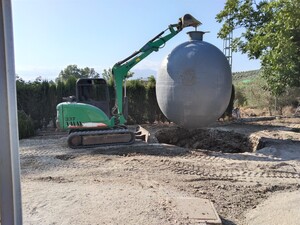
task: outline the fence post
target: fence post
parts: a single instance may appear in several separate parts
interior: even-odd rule
[[[17,118],[16,95],[16,86],[14,62],[13,30],[12,23],[12,13],[11,0],[0,0],[0,101],[1,105],[0,110],[0,143],[1,147],[0,154],[0,193],[1,225],[22,225],[22,219],[21,194],[20,181],[20,173],[19,150]]]

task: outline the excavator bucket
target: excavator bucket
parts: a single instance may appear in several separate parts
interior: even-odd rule
[[[191,26],[196,28],[197,27],[202,24],[201,22],[196,19],[191,15],[189,14],[185,14],[184,16],[179,19],[181,24],[181,29],[187,27]]]

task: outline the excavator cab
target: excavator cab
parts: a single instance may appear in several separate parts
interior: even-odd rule
[[[110,109],[110,101],[109,92],[107,84],[105,80],[101,78],[82,78],[77,80],[76,87],[76,98],[78,103],[83,103],[87,104],[92,105],[100,109],[101,109],[109,118],[111,114]]]

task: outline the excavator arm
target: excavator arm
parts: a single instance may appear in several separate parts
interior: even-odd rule
[[[115,122],[116,125],[120,124],[124,124],[126,121],[123,114],[123,83],[127,75],[131,68],[132,68],[141,61],[153,52],[157,51],[165,45],[165,43],[171,39],[179,33],[183,28],[191,26],[197,28],[201,23],[189,14],[187,14],[180,18],[178,24],[172,24],[165,30],[161,32],[153,38],[146,43],[140,50],[136,51],[132,54],[126,58],[118,62],[114,65],[112,69],[112,73],[114,78],[116,95],[116,99],[115,108],[116,112],[114,116]]]

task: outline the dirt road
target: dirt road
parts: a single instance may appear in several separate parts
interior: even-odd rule
[[[38,225],[43,224],[76,224],[80,225],[95,224],[195,224],[193,220],[184,217],[174,206],[174,199],[181,197],[198,197],[210,199],[213,203],[224,224],[251,224],[254,214],[259,219],[261,210],[268,198],[282,194],[289,195],[300,193],[300,118],[286,118],[265,121],[257,120],[245,120],[240,122],[219,124],[213,127],[214,135],[210,135],[210,143],[217,143],[214,145],[210,144],[199,136],[199,132],[188,140],[186,134],[184,140],[177,135],[175,142],[180,146],[158,143],[144,144],[139,142],[131,146],[75,150],[67,148],[65,134],[55,133],[50,133],[46,135],[20,141],[24,224]],[[169,129],[170,126],[152,126],[152,135],[156,132],[171,132],[158,130]],[[207,148],[193,148],[196,142],[201,143],[202,139]],[[251,145],[257,152],[238,152],[246,149],[250,150]],[[218,150],[227,149],[227,153],[219,151],[214,151],[214,146]],[[218,132],[227,132],[228,136],[223,136]],[[175,137],[169,137],[169,141]]]

